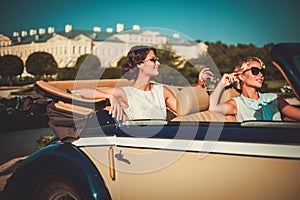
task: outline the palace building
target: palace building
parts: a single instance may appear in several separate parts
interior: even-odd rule
[[[174,33],[171,35],[150,29],[141,29],[139,25],[133,25],[132,29],[124,30],[124,24],[116,24],[116,29],[114,32],[113,28],[108,28],[103,32],[100,27],[94,27],[93,30],[73,30],[72,25],[68,24],[65,26],[65,30],[56,32],[54,27],[43,28],[35,29],[31,29],[28,31],[14,32],[12,36],[7,36],[0,33],[0,56],[9,55],[15,55],[21,58],[24,63],[30,54],[40,51],[52,54],[59,67],[73,67],[78,57],[85,54],[92,54],[98,57],[101,63],[101,67],[115,67],[120,59],[127,54],[128,50],[133,46],[139,44],[151,45],[157,48],[162,48],[165,46],[169,46],[177,54],[188,60],[193,58],[197,58],[202,53],[207,51],[207,47],[204,43],[183,39],[179,33]]]

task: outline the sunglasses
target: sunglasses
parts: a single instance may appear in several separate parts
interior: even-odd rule
[[[251,67],[251,68],[244,71],[244,72],[252,70],[251,71],[251,73],[256,76],[257,75],[259,74],[259,71],[264,77],[266,73],[266,70],[263,68],[259,69],[261,68],[255,67]]]
[[[154,62],[155,63],[160,59],[158,57],[154,57],[143,61],[143,63],[150,61]]]

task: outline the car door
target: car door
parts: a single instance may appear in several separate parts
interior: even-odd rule
[[[300,182],[300,149],[299,145],[300,139],[298,135],[299,123],[293,123],[282,129],[283,124],[260,122],[262,123],[247,122],[243,124],[237,123],[172,123],[162,126],[122,126],[117,132],[115,151],[116,180],[118,181],[120,199],[296,199],[300,197],[298,186]],[[283,133],[288,129],[288,133]]]

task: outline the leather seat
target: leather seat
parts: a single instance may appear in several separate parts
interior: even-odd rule
[[[213,121],[218,122],[236,122],[235,116],[229,115],[225,116],[219,113],[210,111],[208,110],[209,106],[209,96],[207,92],[204,88],[196,87],[189,88],[185,88],[178,92],[177,97],[177,116],[171,121],[205,121],[209,122]],[[228,88],[230,89],[225,90],[222,96],[220,102],[224,102],[232,98],[241,95],[238,91],[233,88]]]

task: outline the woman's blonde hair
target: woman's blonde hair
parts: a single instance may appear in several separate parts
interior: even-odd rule
[[[234,71],[235,74],[236,72],[236,80],[234,84],[234,87],[239,90],[241,90],[241,81],[238,77],[238,75],[244,73],[249,67],[249,63],[250,61],[254,61],[259,62],[262,68],[265,68],[265,64],[264,63],[260,58],[256,57],[249,57],[242,59],[235,68]]]

